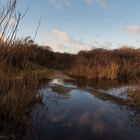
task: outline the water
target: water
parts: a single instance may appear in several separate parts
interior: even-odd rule
[[[31,115],[29,128],[27,130],[26,135],[26,139],[37,140],[101,140],[105,139],[110,140],[140,140],[140,112],[129,107],[124,104],[124,101],[127,97],[127,93],[128,85],[126,89],[126,87],[121,86],[121,88],[117,88],[113,87],[109,89],[98,89],[93,86],[92,87],[87,85],[82,87],[75,83],[67,82],[58,79],[54,79],[48,83],[42,88],[40,89],[39,93],[43,95],[43,104],[37,105],[34,109]],[[123,96],[119,96],[121,92],[123,92]],[[133,88],[135,86],[130,86]]]

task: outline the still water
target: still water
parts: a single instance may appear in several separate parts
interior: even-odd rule
[[[113,87],[107,88],[100,88],[92,85],[86,85],[82,86],[73,82],[64,81],[60,79],[55,79],[46,84],[39,90],[39,94],[43,95],[43,104],[38,105],[34,108],[30,117],[31,118],[29,127],[26,133],[26,139],[33,140],[107,140],[140,140],[140,112],[129,107],[123,104],[127,97],[127,91],[130,87],[131,89],[138,88],[134,85],[128,86]]]

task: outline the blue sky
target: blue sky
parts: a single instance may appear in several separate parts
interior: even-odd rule
[[[140,0],[18,0],[18,6],[21,12],[23,12],[28,8],[30,9],[20,24],[18,34],[20,37],[25,36],[29,36],[33,37],[38,24],[39,19],[41,18],[41,23],[39,31],[36,40],[39,44],[48,45],[52,47],[54,51],[67,52],[75,53],[82,49],[90,49],[94,47],[115,48],[120,47],[125,45],[129,46],[140,47],[140,19],[139,15],[140,7]]]

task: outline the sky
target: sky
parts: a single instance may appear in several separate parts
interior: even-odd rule
[[[63,52],[76,53],[81,50],[89,50],[96,47],[101,48],[111,49],[126,46],[134,47],[139,48],[140,46],[140,0],[18,0],[18,8],[21,13],[29,9],[25,17],[21,21],[19,27],[18,36],[21,37],[31,36],[33,39],[39,22],[39,19],[41,19],[41,23],[35,41],[36,42],[41,45],[47,45],[51,47],[55,51]]]

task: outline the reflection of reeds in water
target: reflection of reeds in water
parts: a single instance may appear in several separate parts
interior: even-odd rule
[[[22,130],[19,128],[24,128],[24,127],[27,122],[27,115],[30,111],[32,106],[36,104],[37,102],[41,101],[41,97],[40,96],[36,96],[37,94],[37,86],[38,82],[36,79],[35,73],[34,75],[33,73],[32,80],[25,79],[20,77],[21,74],[30,69],[35,70],[36,65],[33,62],[35,61],[34,57],[35,55],[32,51],[31,47],[30,46],[31,42],[27,39],[20,40],[16,41],[16,34],[18,25],[21,18],[22,18],[20,13],[17,13],[16,6],[17,1],[15,0],[7,0],[4,5],[1,1],[0,3],[2,8],[0,11],[1,18],[0,19],[0,26],[1,30],[0,37],[0,139],[16,139],[15,135],[17,134],[16,130]],[[31,63],[28,59],[32,57],[33,61]],[[11,20],[15,21],[11,24]]]
[[[0,94],[0,100],[1,98],[0,107],[0,113],[1,125],[0,134],[2,130],[3,134],[4,133],[3,135],[7,134],[8,132],[13,133],[13,130],[23,128],[27,122],[27,118],[28,114],[33,106],[35,104],[39,102],[41,98],[36,96],[36,90],[37,90],[36,86],[34,82],[30,83],[32,82],[19,81],[15,81],[13,80],[9,82],[7,81],[1,81],[1,83],[0,85],[5,84],[9,86],[8,89],[0,88],[0,90],[7,91],[5,92]]]
[[[137,87],[137,89],[133,91],[129,91],[128,98],[129,96],[128,102],[130,105],[135,107],[139,109],[140,111],[140,85],[138,89]]]
[[[24,114],[29,112],[29,106],[32,106],[34,103],[37,96],[36,95],[36,86],[34,82],[26,82],[23,80],[19,80],[17,81],[13,80],[11,81],[3,81],[3,83],[1,82],[1,87],[2,85],[3,84],[7,84],[9,86],[8,89],[4,89],[3,86],[0,90],[7,91],[5,92],[0,94],[1,101],[0,106],[0,116],[1,116],[7,120],[16,120],[16,122],[19,122],[25,120],[26,116]]]
[[[0,61],[5,65],[5,67],[0,67],[1,74],[0,79],[0,118],[1,122],[0,127],[0,135],[5,136],[10,139],[14,137],[15,137],[15,135],[19,134],[17,130],[23,130],[24,127],[27,123],[28,115],[31,109],[34,105],[38,103],[42,100],[41,96],[37,96],[38,81],[36,78],[35,74],[32,74],[32,78],[31,76],[28,80],[28,77],[24,78],[25,77],[20,78],[20,75],[25,72],[28,68],[32,68],[28,65],[28,61],[25,57],[24,61],[18,62],[18,60],[14,62],[14,66],[12,63],[13,63],[10,55],[9,59],[7,56],[5,60],[4,59]],[[7,54],[8,56],[8,53],[4,53]],[[20,65],[17,64],[20,63]],[[34,66],[34,64],[31,65]],[[19,67],[22,66],[22,68]],[[5,68],[6,67],[6,69],[2,69]],[[33,66],[32,69],[33,71]]]
[[[21,129],[27,122],[27,116],[30,111],[31,108],[37,103],[41,101],[41,97],[37,95],[38,80],[37,80],[34,72],[32,74],[32,77],[30,76],[29,80],[28,77],[24,78],[25,77],[20,78],[20,75],[25,72],[28,68],[33,70],[34,71],[33,67],[36,64],[32,64],[31,68],[27,59],[26,61],[26,57],[23,61],[18,61],[18,59],[14,61],[11,58],[15,57],[12,55],[8,58],[7,56],[6,58],[2,60],[3,59],[0,60],[2,65],[0,68],[1,73],[0,78],[0,104],[0,118],[1,122],[0,127],[0,135],[8,136],[10,135],[6,133],[12,133],[15,128],[19,130],[19,125]],[[26,56],[25,52],[23,54]],[[12,134],[12,138],[13,136],[15,134]],[[4,52],[3,55],[5,55]]]
[[[72,90],[72,88],[69,88],[61,86],[55,86],[51,88],[53,89],[52,90],[57,93],[59,94],[63,94],[68,95],[66,94]]]

